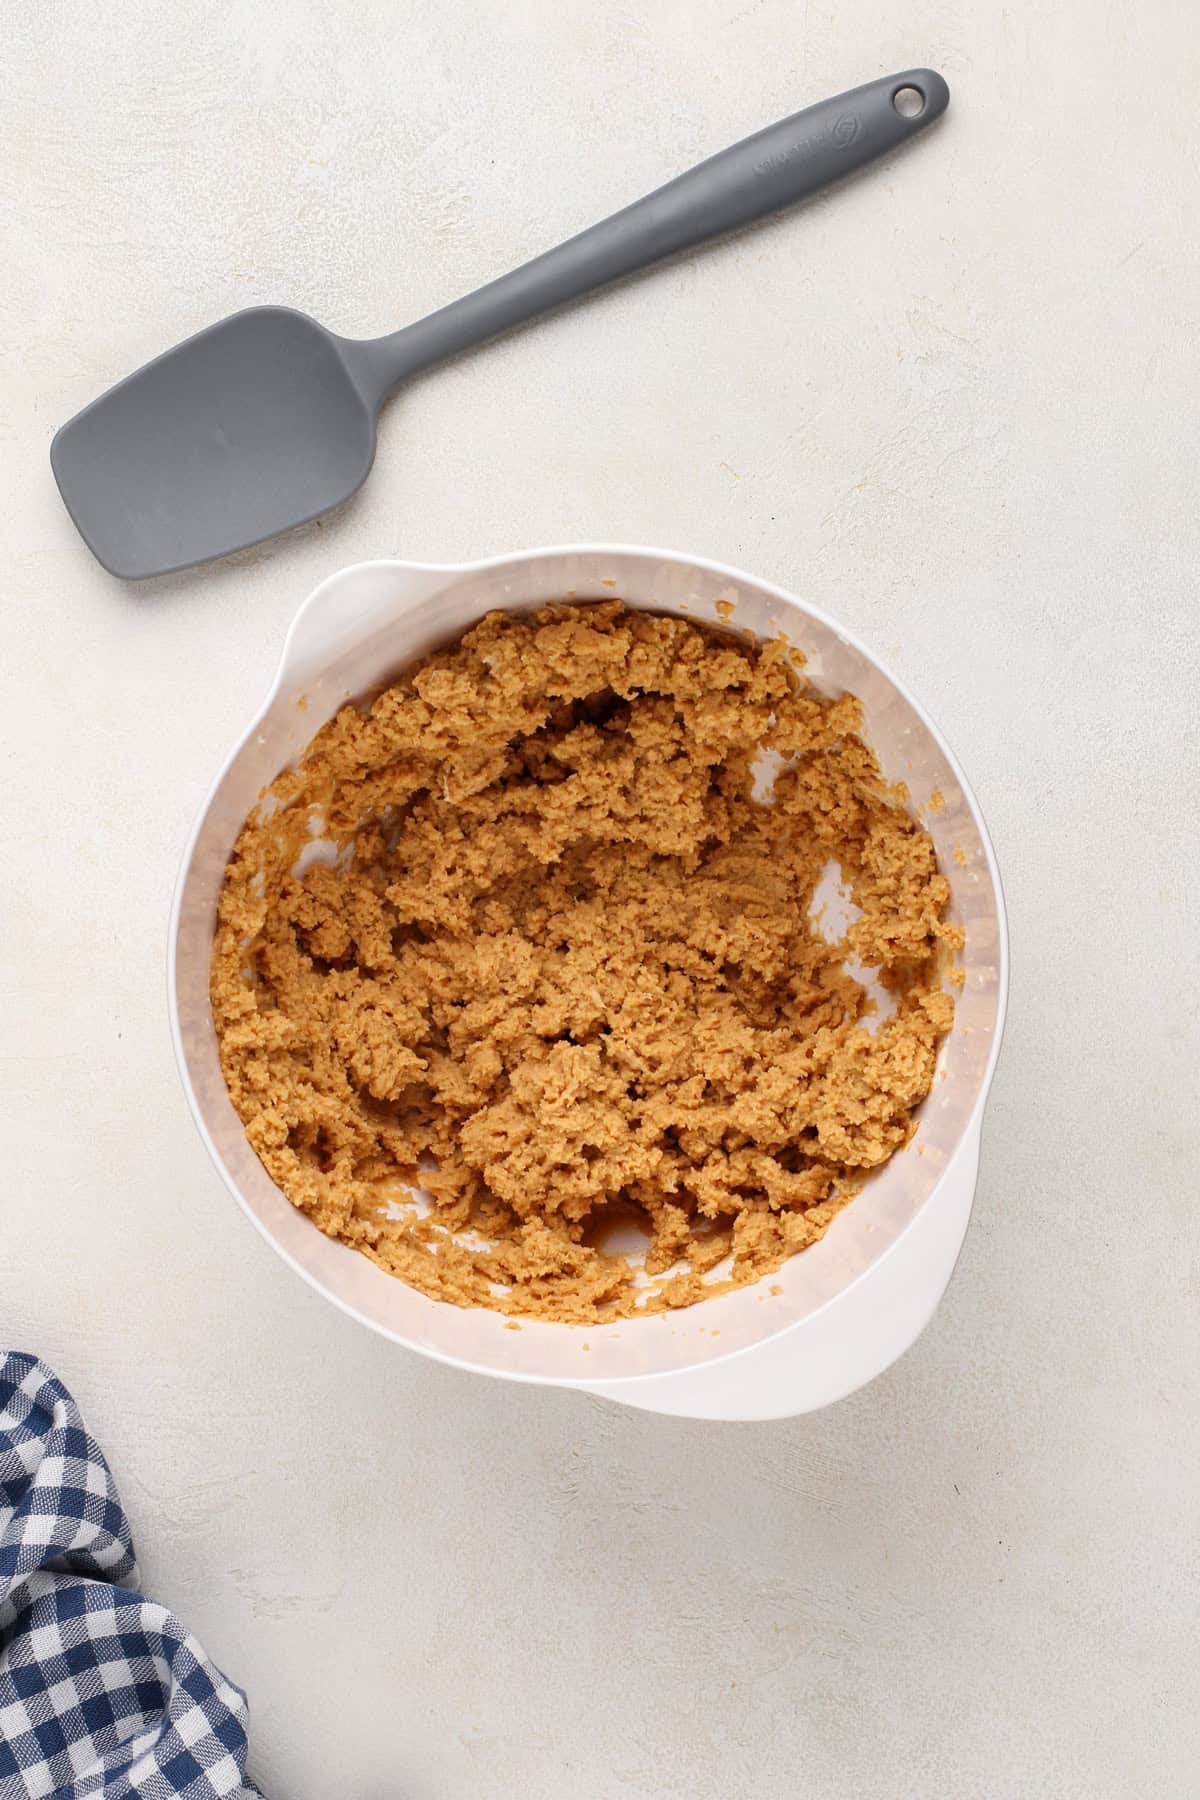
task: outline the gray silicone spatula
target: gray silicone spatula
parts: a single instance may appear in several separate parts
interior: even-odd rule
[[[804,198],[905,141],[945,112],[950,92],[940,74],[919,68],[879,79],[793,115],[726,150],[616,214],[514,271],[394,334],[373,340],[343,339],[289,307],[258,307],[234,314],[149,363],[83,410],[57,433],[50,452],[53,470],[68,512],[103,567],[123,578],[140,578],[173,571],[243,548],[303,522],[346,500],[365,480],[374,458],[377,412],[404,378],[564,301]]]

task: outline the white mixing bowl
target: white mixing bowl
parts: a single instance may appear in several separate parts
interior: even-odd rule
[[[950,1278],[969,1220],[977,1174],[983,1109],[1000,1047],[1007,983],[1007,933],[998,873],[986,829],[962,772],[923,709],[846,632],[789,594],[728,567],[653,549],[584,545],[531,551],[464,566],[421,566],[391,561],[358,564],[330,577],[309,597],[292,624],[272,691],[215,782],[188,845],[173,908],[169,978],[172,1027],[183,1083],[204,1142],[234,1196],[265,1238],[311,1285],[373,1330],[440,1360],[492,1376],[579,1388],[663,1413],[742,1420],[785,1416],[820,1407],[860,1387],[902,1355],[930,1319]],[[757,1284],[680,1311],[588,1329],[526,1320],[514,1332],[499,1314],[432,1301],[318,1231],[277,1189],[250,1148],[221,1074],[208,996],[209,958],[223,870],[241,825],[262,790],[348,697],[361,694],[496,608],[523,610],[571,594],[581,599],[620,596],[627,604],[719,623],[717,602],[733,602],[732,624],[768,638],[783,632],[808,655],[808,675],[828,694],[852,690],[864,703],[865,731],[890,779],[905,781],[917,806],[939,791],[944,803],[923,815],[952,888],[951,917],[966,927],[965,982],[914,1141],[873,1178],[818,1243]]]

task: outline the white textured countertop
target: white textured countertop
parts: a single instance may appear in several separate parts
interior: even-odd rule
[[[1190,1796],[1200,1762],[1197,1557],[1200,1330],[1196,1155],[1197,619],[1198,29],[1181,0],[1061,0],[1058,5],[810,0],[507,0],[165,9],[133,0],[123,8],[7,7],[0,305],[4,517],[2,1083],[1,1337],[46,1356],[71,1385],[110,1457],[136,1526],[146,1580],[251,1695],[256,1771],[274,1800],[1011,1800]],[[712,1427],[644,1416],[575,1395],[485,1384],[376,1341],[303,1288],[235,1212],[188,1121],[168,1042],[163,969],[170,889],[189,824],[215,768],[265,690],[287,622],[318,578],[373,554],[448,561],[577,537],[671,545],[735,563],[794,589],[859,632],[921,696],[964,761],[996,840],[1011,909],[1015,973],[1007,1044],[989,1114],[976,1219],[945,1305],[914,1351],[873,1387],[826,1413],[771,1427]],[[214,317],[252,301],[289,301],[347,334],[386,331],[540,250],[753,128],[873,75],[927,61],[951,81],[951,113],[930,136],[834,195],[431,374],[393,403],[367,490],[339,516],[224,566],[131,589],[104,576],[75,537],[54,493],[45,452],[54,428],[113,379]]]

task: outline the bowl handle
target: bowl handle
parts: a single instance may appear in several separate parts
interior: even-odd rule
[[[305,686],[322,672],[334,655],[341,655],[377,631],[394,616],[398,604],[416,605],[449,584],[461,571],[458,566],[418,564],[391,560],[360,563],[330,576],[307,597],[294,618],[284,643],[275,688]]]
[[[846,1289],[806,1319],[770,1339],[717,1362],[659,1376],[578,1385],[588,1391],[647,1410],[688,1417],[746,1421],[783,1418],[818,1409],[848,1395],[882,1373],[914,1343],[932,1317],[953,1273],[969,1220],[979,1166],[981,1120],[976,1117],[932,1195],[884,1256]]]

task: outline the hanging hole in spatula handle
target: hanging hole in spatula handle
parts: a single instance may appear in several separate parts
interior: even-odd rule
[[[909,83],[896,89],[892,96],[892,104],[898,114],[905,118],[915,119],[920,117],[924,111],[926,103],[925,95],[919,88]]]

